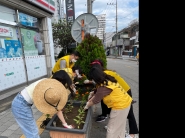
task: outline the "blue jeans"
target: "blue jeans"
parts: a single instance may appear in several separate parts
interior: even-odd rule
[[[30,104],[24,99],[22,95],[18,93],[14,99],[13,99],[11,107],[12,112],[14,117],[16,121],[20,127],[26,138],[40,138],[38,128],[34,118],[33,113],[31,108],[31,104]]]

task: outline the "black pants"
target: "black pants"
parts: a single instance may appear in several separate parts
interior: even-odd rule
[[[132,103],[127,117],[129,125],[129,134],[138,134],[139,132],[135,118],[133,110],[133,108]],[[108,108],[107,105],[106,106],[103,102],[103,100],[101,100],[102,114],[103,116],[107,116],[105,115],[110,114],[111,110],[111,108]],[[132,97],[131,89],[126,92]]]

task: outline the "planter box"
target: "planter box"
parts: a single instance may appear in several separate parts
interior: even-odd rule
[[[52,138],[90,138],[91,121],[92,109],[91,107],[90,107],[87,112],[87,117],[86,115],[85,123],[83,127],[83,129],[70,129],[59,127],[55,127],[53,126],[53,122],[57,120],[58,118],[57,114],[55,114],[47,125],[45,129],[48,130],[49,130],[50,136]],[[73,103],[75,105],[73,106],[78,105],[80,104],[78,103]]]

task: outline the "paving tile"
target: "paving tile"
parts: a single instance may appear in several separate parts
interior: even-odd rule
[[[5,116],[8,118],[12,118],[13,116],[12,112],[11,112]]]
[[[11,134],[8,138],[21,138],[19,137],[23,134],[13,134],[15,133]]]
[[[11,130],[8,129],[2,133],[1,136],[9,136],[15,131]]]
[[[11,119],[12,118],[3,117],[5,118],[0,119],[0,122],[4,122],[5,123]]]
[[[1,116],[6,114],[7,112],[7,110],[6,110],[2,112],[1,111],[0,116]]]
[[[0,131],[2,132],[6,130],[9,126],[2,125],[1,127],[0,125]]]
[[[20,127],[19,128],[15,130],[12,134],[17,134],[22,135],[23,133]]]
[[[0,122],[0,126],[4,125],[4,122]]]
[[[42,115],[34,115],[35,120],[39,119],[41,116]]]
[[[36,109],[32,109],[34,115],[38,110]]]
[[[16,130],[20,127],[16,124],[11,125],[8,129],[12,130]]]
[[[14,123],[15,125],[15,122],[9,121],[8,121],[2,125],[10,126],[9,127],[13,125]]]

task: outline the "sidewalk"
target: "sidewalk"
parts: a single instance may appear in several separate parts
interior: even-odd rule
[[[130,58],[128,55],[124,55],[116,57],[114,55],[105,56],[108,58],[118,59],[127,60],[137,61],[137,60],[134,56],[130,56]]]

